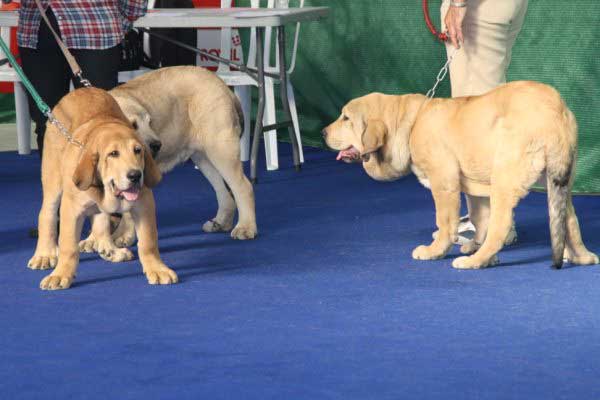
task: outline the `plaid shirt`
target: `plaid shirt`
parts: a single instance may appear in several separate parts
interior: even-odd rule
[[[57,19],[60,31],[60,35],[68,48],[77,49],[105,49],[113,47],[121,43],[126,32],[131,28],[133,21],[142,16],[146,13],[148,0],[40,0],[45,10],[50,6]],[[39,26],[42,19],[34,0],[21,0],[17,37],[19,47],[37,48]]]

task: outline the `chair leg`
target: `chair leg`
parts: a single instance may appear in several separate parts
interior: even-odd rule
[[[14,85],[15,105],[16,113],[17,137],[18,143],[18,154],[25,155],[30,154],[31,150],[31,121],[27,97],[21,82],[15,82]]]
[[[251,118],[251,86],[235,86],[234,91],[240,101],[243,113],[244,123],[243,133],[242,134],[240,144],[240,157],[242,162],[248,161],[250,157],[250,140]]]
[[[266,158],[267,170],[277,170],[279,166],[278,161],[277,134],[277,130],[273,130],[264,133],[264,137]],[[265,80],[266,101],[265,114],[263,119],[264,125],[276,124],[276,112],[274,90],[274,83],[272,79],[267,77]]]
[[[294,91],[291,81],[287,81],[288,91],[288,99],[290,107],[295,134],[298,142],[299,147],[298,145],[300,163],[304,163],[304,159],[301,135],[297,110]]]

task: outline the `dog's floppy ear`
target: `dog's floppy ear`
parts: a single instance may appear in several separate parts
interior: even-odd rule
[[[374,152],[384,145],[387,132],[387,128],[383,121],[376,119],[370,119],[366,121],[366,125],[361,138],[363,148],[362,153],[363,156]]]
[[[84,149],[83,153],[75,170],[72,178],[73,182],[79,190],[85,191],[85,190],[89,189],[92,184],[97,184],[97,166],[99,158],[98,153],[90,149]]]
[[[147,146],[144,146],[144,183],[149,189],[157,185],[161,181],[162,175],[159,169],[151,155],[151,153]]]

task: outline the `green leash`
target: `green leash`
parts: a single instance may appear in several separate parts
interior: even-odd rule
[[[16,61],[10,50],[2,38],[0,36],[0,47],[19,77],[22,83],[33,99],[39,109],[48,119],[51,124],[55,125],[61,134],[66,138],[68,142],[81,148],[84,147],[82,143],[73,138],[66,128],[52,113],[50,107],[46,104],[24,73],[20,66]]]
[[[40,96],[24,73],[20,66],[16,61],[10,50],[4,40],[0,36],[0,46],[10,63],[13,68],[19,77],[22,83],[25,87],[35,102],[37,107],[43,114],[47,116],[50,112],[50,108],[43,100]]]

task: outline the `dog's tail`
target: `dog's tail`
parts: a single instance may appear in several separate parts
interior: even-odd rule
[[[546,152],[546,178],[552,253],[553,267],[557,269],[561,268],[563,264],[563,255],[566,243],[567,215],[567,210],[570,193],[574,177],[577,143],[577,124],[573,113],[565,106],[557,128],[561,130],[558,142]]]
[[[241,138],[245,128],[244,118],[244,115],[240,100],[239,100],[237,96],[233,96],[234,102],[234,106],[237,114],[240,127],[240,131],[239,134]]]

